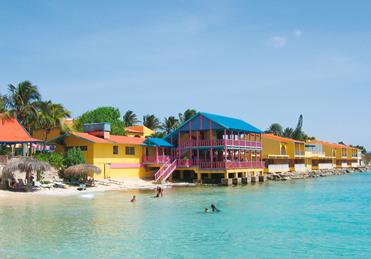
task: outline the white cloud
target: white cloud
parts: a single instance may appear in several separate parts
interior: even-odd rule
[[[284,36],[275,36],[271,38],[271,41],[274,47],[279,48],[285,47],[287,44],[287,38]]]
[[[294,36],[298,38],[300,38],[301,37],[303,33],[300,29],[297,29],[293,31]]]

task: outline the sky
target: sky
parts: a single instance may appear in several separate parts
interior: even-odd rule
[[[170,1],[100,1],[0,0],[0,94],[6,94],[8,84],[15,84],[28,79],[40,89],[43,99],[61,103],[71,111],[74,117],[99,106],[117,106],[123,114],[126,110],[133,110],[141,117],[152,112],[161,118],[181,112],[188,108],[240,118],[263,130],[275,121],[285,126],[295,127],[300,113],[304,116],[303,130],[308,134],[322,140],[364,145],[371,151],[371,18],[371,2],[359,0],[265,1],[174,0]]]

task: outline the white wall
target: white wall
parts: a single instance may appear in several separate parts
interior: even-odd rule
[[[357,162],[352,162],[352,167],[358,167],[361,165]]]
[[[333,164],[331,163],[319,163],[318,165],[319,169],[333,169]]]
[[[288,172],[289,170],[289,165],[287,164],[278,164],[276,165],[268,165],[268,171],[273,173],[276,172]]]
[[[298,172],[307,171],[308,170],[306,166],[304,165],[306,164],[295,164],[295,171]]]
[[[348,166],[348,164],[346,163],[342,163],[341,166],[343,168],[347,168]]]

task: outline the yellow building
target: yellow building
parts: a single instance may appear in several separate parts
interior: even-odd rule
[[[95,175],[95,179],[112,178],[118,179],[125,178],[153,178],[154,174],[161,165],[158,163],[157,167],[147,167],[143,162],[144,152],[149,151],[155,147],[147,146],[145,137],[124,136],[110,135],[110,125],[107,123],[92,124],[84,125],[84,133],[80,132],[70,132],[57,137],[51,141],[57,145],[57,152],[63,152],[72,148],[79,148],[83,153],[87,164],[92,164],[100,168],[102,173]],[[164,152],[164,146],[169,147],[171,145],[164,141],[157,146],[156,150],[160,149]]]
[[[127,136],[131,137],[135,137],[146,138],[150,136],[155,133],[154,131],[142,125],[137,125],[133,126],[130,126],[125,128],[125,129]]]
[[[47,134],[46,130],[42,129],[37,129],[32,131],[32,137],[43,140],[47,139],[46,140],[48,141],[56,138],[62,134],[63,134],[64,129],[72,129],[73,125],[73,119],[65,118],[66,119],[62,119],[61,122],[62,127],[56,127],[54,128]]]
[[[265,163],[265,172],[273,173],[280,172],[280,173],[292,171],[306,171],[305,160],[305,143],[301,141],[296,140],[282,137],[271,134],[262,134],[263,156],[263,160]]]
[[[334,144],[328,142],[315,140],[310,140],[305,143],[306,148],[305,157],[306,155],[306,160],[309,161],[308,164],[311,164],[311,170],[327,169],[331,169],[334,168],[335,160],[336,162],[335,157]]]

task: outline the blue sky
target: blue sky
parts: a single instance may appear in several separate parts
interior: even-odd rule
[[[362,144],[371,149],[371,121],[370,117],[371,85],[371,1],[217,1],[48,1],[23,1],[1,0],[0,5],[0,93],[5,93],[8,84],[28,80],[39,86],[43,98],[62,103],[77,116],[83,112],[105,104],[117,107],[123,112],[129,109],[139,114],[154,113],[160,117],[175,115],[189,107],[202,111],[239,117],[265,130],[271,122],[278,122],[285,126],[295,127],[299,115],[304,114],[304,131],[320,139],[337,142],[341,140],[348,144]]]

